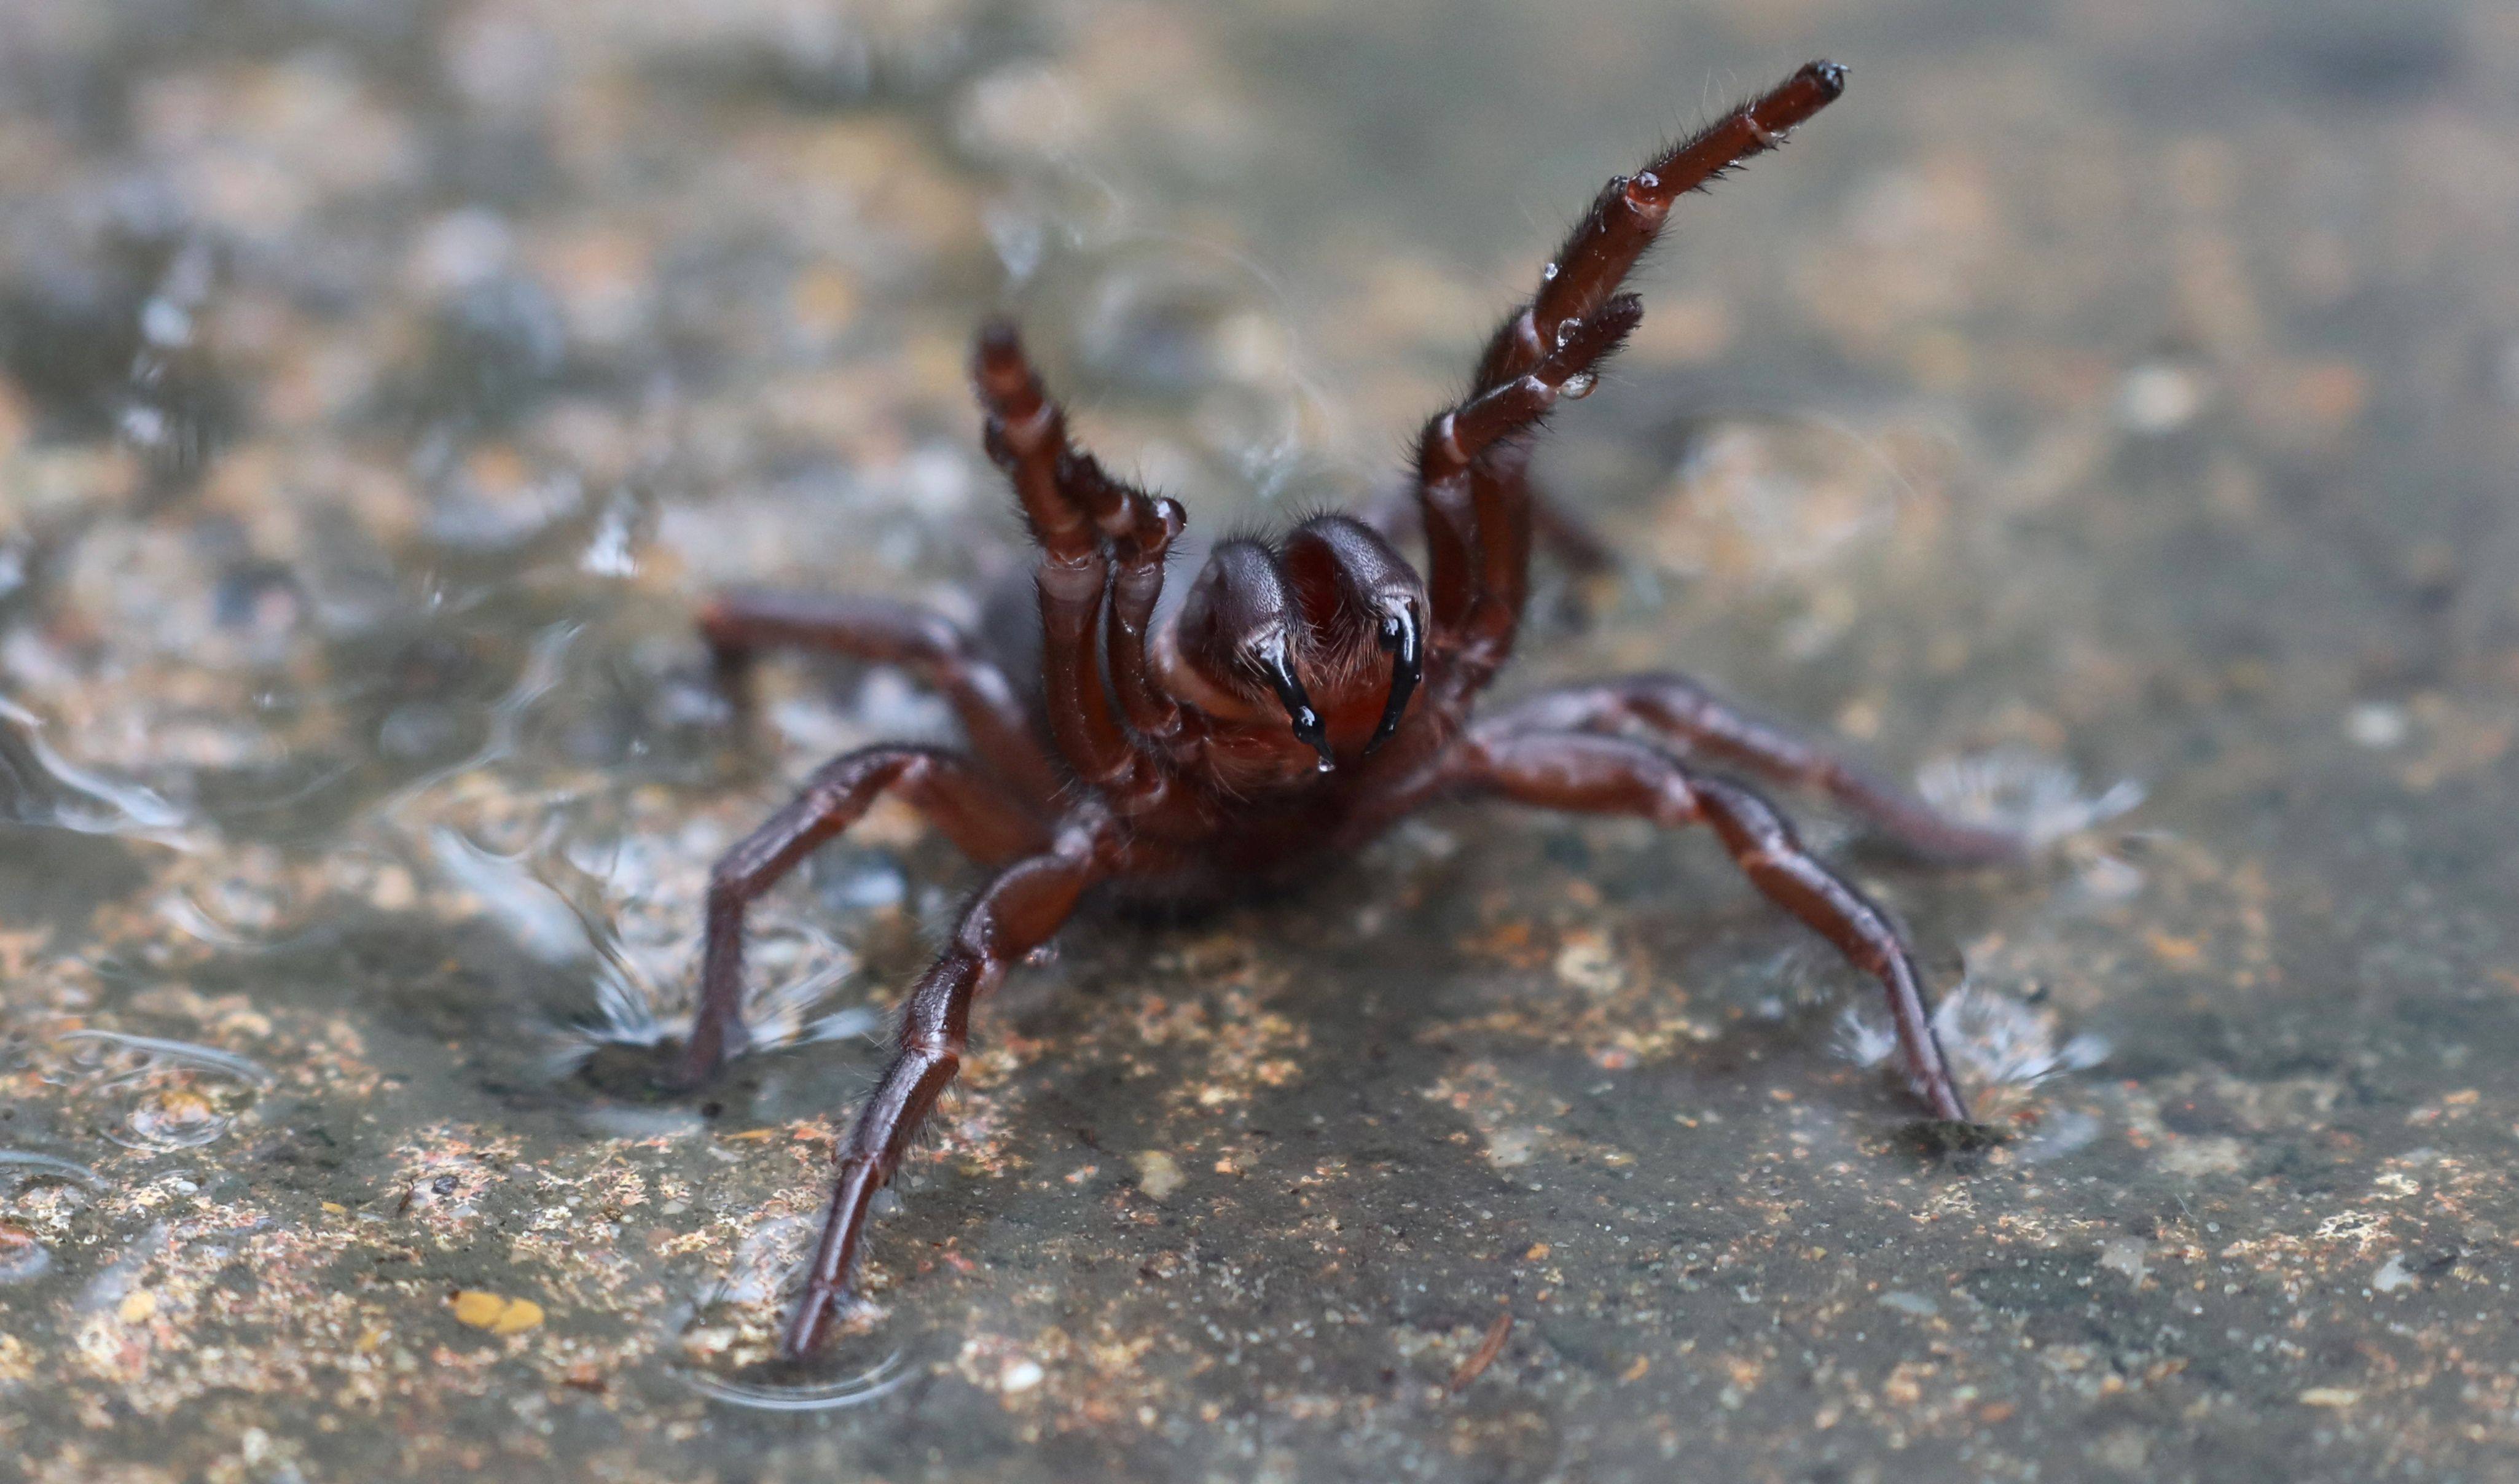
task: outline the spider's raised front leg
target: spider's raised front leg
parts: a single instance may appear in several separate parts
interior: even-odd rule
[[[1488,473],[1488,456],[1529,432],[1564,396],[1585,387],[1642,318],[1641,302],[1631,294],[1607,300],[1581,321],[1568,321],[1564,339],[1530,369],[1431,418],[1419,439],[1417,484],[1428,547],[1427,583],[1436,641],[1452,659],[1444,683],[1451,693],[1482,688],[1508,656],[1526,589],[1531,527],[1526,502],[1508,495]]]
[[[2026,853],[2025,841],[2011,833],[1968,826],[1948,818],[1835,749],[1747,716],[1689,678],[1674,675],[1644,675],[1545,692],[1484,721],[1491,734],[1527,731],[1640,732],[1691,759],[1732,764],[1777,784],[1822,792],[1914,854],[1942,864],[1968,865],[2017,860]]]
[[[1612,179],[1546,267],[1533,299],[1507,317],[1484,348],[1473,384],[1473,398],[1499,394],[1543,370],[1618,302],[1618,286],[1660,231],[1678,196],[1701,188],[1744,159],[1777,146],[1789,132],[1843,93],[1844,69],[1815,61],[1770,91],[1665,152],[1636,174]],[[1547,518],[1535,505],[1527,474],[1528,439],[1505,437],[1463,470],[1457,495],[1427,502],[1429,546],[1436,552],[1453,538],[1437,522],[1466,527],[1481,565],[1469,677],[1480,684],[1511,649],[1527,591],[1527,560],[1534,523]],[[1445,608],[1438,581],[1437,615]]]
[[[1113,685],[1131,723],[1161,739],[1180,720],[1179,711],[1146,682],[1143,636],[1161,589],[1164,558],[1184,518],[1176,502],[1152,497],[1110,475],[1068,441],[1064,412],[1046,393],[1011,326],[996,323],[982,330],[973,362],[974,383],[986,415],[986,446],[1014,488],[1041,558],[1038,568],[1045,696],[1054,740],[1079,779],[1109,796],[1159,790],[1163,782],[1162,749],[1140,746],[1149,733],[1125,731],[1114,712]],[[1110,680],[1098,645],[1104,634],[1109,608]]]
[[[1534,549],[1545,552],[1573,575],[1588,578],[1614,571],[1618,561],[1609,543],[1587,519],[1569,508],[1561,499],[1537,486],[1525,475],[1525,492]],[[1410,534],[1419,509],[1417,493],[1413,485],[1401,484],[1386,488],[1354,512],[1354,517],[1386,540],[1397,543]]]
[[[692,1029],[668,1078],[677,1086],[695,1086],[744,1048],[742,966],[746,909],[814,851],[854,824],[888,791],[918,808],[974,859],[993,866],[1042,849],[1049,837],[1037,815],[963,757],[934,749],[881,744],[843,757],[816,770],[802,794],[717,861],[708,886],[699,1002]]]
[[[880,598],[813,596],[772,591],[738,590],[717,594],[702,610],[699,622],[724,687],[741,704],[748,668],[756,655],[772,649],[805,649],[909,669],[946,696],[978,758],[1035,807],[1046,808],[1062,784],[1039,740],[1022,702],[1001,670],[978,654],[962,631],[941,615],[905,603]]]
[[[908,993],[898,1033],[896,1053],[838,1149],[838,1177],[803,1292],[791,1316],[783,1346],[790,1357],[803,1358],[817,1348],[849,1286],[873,1198],[894,1175],[917,1128],[955,1075],[966,1044],[972,1004],[999,983],[1009,966],[1052,936],[1071,914],[1081,895],[1112,869],[1110,843],[1096,821],[1071,822],[1048,850],[1005,868],[965,909],[950,946]]]
[[[1571,811],[1640,816],[1667,826],[1708,824],[1754,887],[1831,941],[1853,965],[1878,980],[1886,993],[1905,1064],[1936,1118],[1967,1122],[1968,1112],[1934,1031],[1918,971],[1884,913],[1852,886],[1805,851],[1785,817],[1755,792],[1735,783],[1693,774],[1670,757],[1639,742],[1589,733],[1518,730],[1489,724],[1475,729],[1456,752],[1456,780],[1468,789],[1525,804]]]
[[[1543,272],[1541,285],[1533,300],[1499,326],[1481,360],[1474,387],[1483,392],[1525,373],[1558,347],[1565,325],[1588,318],[1613,295],[1658,234],[1678,197],[1705,186],[1746,158],[1779,146],[1790,132],[1843,94],[1846,69],[1831,62],[1811,62],[1762,97],[1742,106],[1658,156],[1642,171],[1611,180]]]

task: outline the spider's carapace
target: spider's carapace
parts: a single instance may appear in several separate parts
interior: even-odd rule
[[[1553,691],[1473,723],[1473,705],[1509,656],[1525,602],[1534,533],[1573,528],[1533,492],[1526,472],[1531,435],[1560,399],[1583,395],[1644,311],[1618,287],[1678,198],[1780,140],[1843,91],[1843,68],[1818,62],[1605,190],[1485,348],[1468,396],[1428,422],[1417,444],[1413,510],[1426,553],[1419,569],[1371,522],[1320,515],[1273,544],[1244,538],[1215,546],[1170,620],[1157,619],[1168,554],[1186,523],[1179,504],[1129,486],[1077,448],[1009,326],[985,328],[973,363],[989,451],[1010,480],[1039,552],[1039,684],[1030,691],[942,617],[887,601],[734,593],[714,600],[701,622],[728,681],[765,648],[807,647],[912,669],[946,695],[966,732],[968,751],[884,744],[842,757],[715,867],[708,897],[699,1013],[675,1073],[693,1084],[742,1048],[742,958],[746,905],[887,793],[909,803],[994,875],[963,911],[947,949],[906,996],[894,1057],[843,1141],[825,1228],[784,1340],[792,1356],[816,1349],[848,1289],[871,1202],[960,1065],[973,1005],[1100,885],[1211,894],[1356,847],[1430,801],[1470,796],[1710,828],[1756,889],[1829,939],[1886,992],[1906,1067],[1934,1117],[1967,1118],[1911,956],[1880,909],[1800,846],[1790,825],[1759,793],[1707,767],[1821,791],[1922,856],[1967,863],[2016,856],[2017,839],[1950,822],[1828,748],[1746,718],[1683,677],[1654,674]]]

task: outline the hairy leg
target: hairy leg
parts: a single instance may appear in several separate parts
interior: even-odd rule
[[[1499,327],[1482,357],[1475,384],[1482,392],[1528,371],[1558,346],[1565,325],[1587,319],[1612,296],[1658,235],[1678,197],[1702,188],[1747,158],[1778,146],[1791,130],[1842,95],[1846,72],[1834,64],[1814,61],[1758,99],[1741,107],[1657,157],[1639,173],[1611,180],[1544,270],[1538,293]]]
[[[1161,788],[1161,748],[1147,747],[1118,723],[1113,695],[1132,724],[1164,741],[1180,723],[1179,708],[1149,679],[1144,651],[1145,629],[1160,595],[1165,555],[1185,519],[1177,502],[1156,499],[1110,475],[1068,441],[1064,411],[1048,397],[1011,327],[999,323],[983,329],[974,360],[974,381],[987,418],[986,445],[1014,487],[1041,556],[1039,573],[1046,699],[1054,739],[1081,780],[1109,794]],[[1107,683],[1100,649],[1107,626],[1111,676]]]
[[[1813,62],[1778,86],[1659,155],[1642,171],[1611,180],[1544,270],[1534,298],[1509,316],[1490,337],[1473,381],[1473,400],[1499,393],[1540,372],[1621,300],[1618,288],[1638,259],[1656,239],[1679,196],[1700,189],[1746,158],[1778,146],[1788,132],[1842,94],[1845,71],[1832,64]],[[1423,501],[1438,622],[1470,629],[1470,670],[1480,684],[1509,653],[1527,590],[1526,565],[1535,516],[1527,477],[1528,440],[1515,435],[1480,454],[1458,493],[1433,489]],[[1480,598],[1474,615],[1449,615],[1442,575],[1463,525],[1470,527],[1469,548],[1478,553]]]
[[[700,995],[694,1026],[670,1077],[679,1086],[698,1085],[743,1048],[742,966],[746,909],[808,855],[859,820],[881,796],[892,792],[924,812],[966,852],[985,864],[998,864],[1043,848],[1049,838],[1037,816],[965,758],[932,749],[884,744],[849,754],[817,770],[802,793],[720,859],[712,872],[707,895]]]
[[[1041,623],[1044,695],[1053,739],[1080,780],[1093,787],[1127,776],[1133,756],[1111,709],[1096,646],[1108,583],[1108,561],[1088,515],[1062,489],[1062,467],[1081,457],[1067,442],[1063,410],[1047,398],[1010,327],[994,326],[983,332],[974,361],[974,381],[986,415],[985,445],[1011,482],[1041,556],[1036,575]]]
[[[1760,892],[1831,941],[1856,967],[1878,980],[1886,993],[1905,1062],[1936,1117],[1965,1122],[1968,1112],[1930,1023],[1930,1012],[1911,956],[1880,910],[1857,890],[1807,853],[1781,813],[1750,789],[1722,780],[1694,775],[1665,754],[1635,741],[1581,732],[1537,732],[1483,726],[1471,733],[1457,753],[1458,781],[1476,790],[1516,802],[1564,810],[1640,816],[1672,828],[1703,822],[1715,832],[1735,861]]]
[[[914,1134],[955,1074],[966,1046],[972,1004],[998,984],[1010,965],[1053,935],[1070,915],[1082,894],[1109,871],[1107,852],[1094,827],[1083,825],[1067,828],[1051,849],[1009,866],[965,909],[950,944],[907,995],[891,1062],[838,1149],[838,1177],[803,1292],[792,1314],[783,1344],[788,1355],[799,1359],[817,1349],[850,1285],[872,1200],[897,1170]]]
[[[1641,318],[1641,301],[1626,295],[1607,300],[1586,319],[1568,323],[1566,337],[1527,371],[1487,389],[1430,419],[1418,442],[1418,488],[1429,551],[1428,589],[1436,641],[1454,658],[1445,684],[1452,692],[1482,687],[1508,655],[1526,580],[1530,524],[1518,488],[1484,465],[1490,454],[1532,430],[1563,396],[1580,394]]]
[[[784,648],[812,650],[908,669],[946,695],[979,759],[1028,800],[1044,808],[1059,790],[1061,778],[1038,739],[1022,702],[1002,671],[976,652],[965,633],[943,616],[907,604],[880,598],[827,597],[738,589],[714,596],[700,614],[700,627],[711,647],[722,682],[740,699],[745,671],[760,652]]]
[[[1525,475],[1533,546],[1576,576],[1589,577],[1614,570],[1617,561],[1607,541],[1581,516],[1554,495],[1532,485]],[[1408,536],[1419,509],[1417,492],[1413,484],[1389,487],[1352,512],[1354,518],[1394,544]]]
[[[1822,792],[1915,854],[1939,863],[1962,865],[2018,860],[2026,853],[2025,842],[2013,834],[1968,826],[1946,817],[1834,748],[1746,716],[1685,676],[1646,674],[1543,693],[1491,718],[1483,726],[1494,731],[1638,731],[1691,759],[1737,766],[1775,783]]]

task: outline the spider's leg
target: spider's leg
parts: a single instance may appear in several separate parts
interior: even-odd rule
[[[1493,717],[1484,725],[1497,731],[1636,731],[1690,758],[1737,766],[1774,783],[1822,792],[1918,856],[1948,865],[1980,864],[2020,859],[2026,843],[2014,834],[1966,825],[1945,816],[1836,749],[1748,716],[1687,677],[1674,675],[1644,675],[1545,692]]]
[[[699,621],[722,680],[740,701],[745,673],[755,655],[775,648],[809,649],[910,669],[942,692],[952,707],[977,757],[1037,807],[1046,807],[1061,786],[1060,774],[1043,751],[1022,702],[1002,671],[979,654],[959,628],[942,616],[908,604],[878,598],[815,596],[777,592],[739,590],[718,594],[703,609]]]
[[[1777,146],[1788,132],[1842,94],[1845,71],[1831,63],[1812,63],[1774,89],[1657,156],[1643,172],[1611,180],[1546,268],[1534,298],[1508,317],[1489,340],[1473,382],[1473,397],[1502,392],[1544,368],[1618,301],[1615,290],[1657,234],[1675,201],[1747,157]],[[1462,494],[1438,494],[1427,501],[1428,541],[1436,570],[1459,553],[1442,550],[1459,543],[1453,527],[1474,525],[1485,593],[1476,617],[1441,621],[1467,624],[1476,631],[1463,676],[1473,688],[1484,682],[1509,652],[1527,589],[1526,563],[1533,523],[1525,440],[1507,439],[1466,472]],[[1438,620],[1445,605],[1438,589]]]
[[[697,1085],[742,1048],[742,965],[746,909],[809,854],[859,820],[888,791],[920,809],[966,852],[985,864],[997,864],[1042,849],[1049,837],[1035,814],[972,763],[950,752],[898,745],[879,745],[844,756],[815,771],[803,792],[721,858],[713,868],[707,894],[700,997],[693,1026],[669,1079],[679,1086]]]
[[[1879,981],[1886,994],[1906,1065],[1936,1118],[1966,1122],[1968,1112],[1931,1025],[1930,1013],[1913,959],[1878,906],[1805,851],[1785,817],[1755,792],[1735,783],[1693,774],[1669,756],[1639,742],[1588,733],[1523,731],[1489,725],[1476,729],[1457,752],[1458,782],[1476,791],[1530,805],[1571,811],[1638,816],[1671,827],[1701,823],[1711,826],[1737,864],[1762,894],[1830,940],[1855,966]]]
[[[1601,366],[1642,317],[1640,300],[1623,294],[1601,303],[1586,319],[1569,322],[1562,341],[1528,370],[1474,396],[1429,420],[1418,444],[1417,487],[1430,551],[1428,578],[1433,622],[1440,643],[1456,656],[1445,683],[1453,692],[1481,688],[1508,655],[1527,581],[1531,522],[1515,462],[1501,469],[1493,461],[1545,417],[1563,395],[1587,388]]]
[[[1614,571],[1618,561],[1607,538],[1594,528],[1590,521],[1542,489],[1532,488],[1525,473],[1524,483],[1534,543],[1570,573],[1586,578]]]
[[[1543,551],[1574,575],[1588,577],[1613,571],[1617,560],[1607,540],[1584,518],[1557,497],[1531,484],[1525,475],[1525,499],[1529,502],[1532,539],[1535,550]],[[1356,519],[1387,540],[1395,543],[1410,535],[1419,510],[1417,491],[1412,484],[1394,482],[1352,512]]]
[[[1475,386],[1481,391],[1496,387],[1535,366],[1556,347],[1566,325],[1589,318],[1614,291],[1658,234],[1677,197],[1701,188],[1746,158],[1776,147],[1794,128],[1843,94],[1845,69],[1832,63],[1814,61],[1763,96],[1740,108],[1660,154],[1639,173],[1611,180],[1546,268],[1536,296],[1500,326],[1481,359]]]
[[[1081,780],[1106,793],[1160,786],[1154,753],[1142,751],[1119,723],[1098,648],[1106,607],[1115,602],[1111,569],[1118,558],[1122,629],[1133,621],[1138,663],[1121,665],[1118,682],[1133,716],[1160,729],[1178,720],[1144,683],[1142,629],[1160,592],[1162,561],[1184,517],[1175,502],[1152,498],[1108,474],[1068,442],[1063,410],[1047,396],[1011,327],[998,323],[982,330],[974,360],[974,381],[987,417],[986,446],[1013,485],[1041,556],[1037,576],[1042,624],[1045,695],[1054,740]],[[1113,636],[1114,650],[1127,654],[1131,639],[1124,633]]]
[[[964,911],[949,948],[910,990],[899,1028],[895,1055],[838,1149],[838,1178],[803,1293],[792,1313],[784,1343],[788,1356],[802,1358],[818,1347],[851,1281],[871,1201],[896,1171],[915,1132],[955,1074],[966,1044],[972,1004],[998,984],[1009,966],[1048,938],[1066,921],[1083,893],[1111,869],[1103,841],[1090,825],[1067,829],[1051,849],[1012,864],[987,886]]]

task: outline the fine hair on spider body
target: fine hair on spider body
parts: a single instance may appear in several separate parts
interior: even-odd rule
[[[1038,553],[1039,685],[1021,688],[968,634],[937,614],[883,600],[734,591],[710,601],[700,623],[727,684],[764,650],[801,647],[906,668],[942,693],[961,721],[966,749],[879,744],[825,764],[798,797],[717,862],[707,895],[699,1010],[671,1075],[684,1086],[701,1083],[747,1044],[740,1015],[746,906],[887,794],[912,806],[994,876],[964,908],[940,956],[905,996],[893,1056],[837,1150],[838,1177],[818,1245],[783,1338],[789,1356],[815,1351],[848,1295],[870,1207],[961,1064],[973,1006],[1099,887],[1210,895],[1352,851],[1412,811],[1443,798],[1476,798],[1710,829],[1756,890],[1825,938],[1885,992],[1903,1064],[1934,1118],[1968,1118],[1911,954],[1882,911],[1802,847],[1785,815],[1730,772],[1822,793],[1918,856],[1961,864],[2017,858],[2019,839],[1953,822],[1828,747],[1745,717],[1685,677],[1657,673],[1554,690],[1474,722],[1475,702],[1510,656],[1527,597],[1534,539],[1585,554],[1580,525],[1530,488],[1530,434],[1560,400],[1584,396],[1644,312],[1619,286],[1679,197],[1781,140],[1843,92],[1844,69],[1816,62],[1600,192],[1523,305],[1488,339],[1465,397],[1427,422],[1417,441],[1410,503],[1426,556],[1414,567],[1375,524],[1336,512],[1307,518],[1279,542],[1236,537],[1214,547],[1174,613],[1159,620],[1168,555],[1186,525],[1181,505],[1116,478],[1077,446],[1009,324],[984,327],[972,362],[988,451],[1009,480]]]

